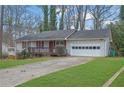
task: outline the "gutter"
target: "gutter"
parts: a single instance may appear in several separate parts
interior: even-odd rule
[[[55,39],[42,39],[30,40],[19,40],[15,42],[17,42],[30,41],[38,41],[42,40],[46,41],[55,40],[66,40],[63,38],[57,38]]]
[[[70,40],[105,40],[105,38],[74,38],[72,39],[67,39]]]

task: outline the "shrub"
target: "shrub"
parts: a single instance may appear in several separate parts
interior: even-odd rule
[[[0,51],[0,59],[2,56],[2,51]]]
[[[3,58],[4,59],[8,57],[8,53],[6,52],[0,52],[0,58]]]
[[[3,52],[2,55],[2,56],[5,60],[8,56],[8,53],[7,52]]]
[[[120,48],[119,50],[120,52],[124,52],[124,48]]]
[[[66,49],[64,46],[57,46],[55,49],[55,51],[58,57],[59,56],[65,56],[67,54]]]
[[[23,52],[17,53],[17,58],[19,59],[23,59],[30,58],[31,57],[31,53],[26,51],[26,50],[21,51]]]
[[[124,56],[124,48],[120,48],[119,50],[119,54],[120,56]]]

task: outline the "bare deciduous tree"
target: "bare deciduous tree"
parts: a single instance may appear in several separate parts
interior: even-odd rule
[[[97,5],[95,6],[90,6],[90,7],[89,11],[92,16],[93,16],[94,20],[94,28],[95,30],[99,30],[102,29],[102,22],[106,19],[112,16],[114,14],[110,12],[112,11],[110,11],[113,6],[109,5],[110,6],[106,5]]]

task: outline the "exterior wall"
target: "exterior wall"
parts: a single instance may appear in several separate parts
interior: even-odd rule
[[[34,41],[31,42],[31,47],[36,47],[36,42]]]
[[[12,55],[15,56],[16,55],[15,48],[16,47],[9,47],[8,50],[9,51],[8,55]]]
[[[9,51],[8,50],[8,46],[6,44],[2,43],[2,52],[4,53],[8,53]]]
[[[106,56],[108,56],[110,51],[110,44],[109,40],[110,42],[109,38],[106,38],[105,41],[105,46],[106,50],[105,48],[106,51],[105,52]]]
[[[44,47],[45,47],[49,48],[49,41],[44,41]]]
[[[17,42],[16,45],[17,52],[21,52],[23,50],[22,43],[23,42]],[[38,47],[36,45],[36,41],[31,41],[31,44],[27,47]],[[44,47],[49,47],[49,42],[48,41],[44,41]]]
[[[89,40],[70,40],[64,41],[64,46],[65,44],[68,54],[72,53],[71,52],[71,45],[74,44],[80,45],[81,44],[87,44],[91,46],[92,46],[96,44],[100,44],[100,48],[102,49],[101,55],[104,56],[108,56],[109,52],[110,42],[109,44],[109,39],[107,38],[104,40],[91,40],[93,39]],[[22,45],[22,43],[20,42],[18,43],[17,44],[17,51],[21,52],[23,50]],[[48,47],[49,49],[50,46],[49,41],[44,41],[44,47]],[[32,41],[30,47],[37,47],[36,44],[36,42],[34,41]],[[53,43],[54,43],[54,47],[56,45],[55,42],[56,44],[55,40]]]
[[[82,44],[86,44],[91,45],[91,46],[96,44],[100,44],[101,48],[103,51],[101,53],[102,56],[108,56],[109,46],[109,42],[108,41],[110,40],[106,39],[104,40],[67,40],[66,47],[68,54],[71,54],[71,45],[74,44],[78,44],[76,45],[80,44],[78,45]]]
[[[23,50],[22,46],[22,42],[18,42],[17,44],[16,42],[16,46],[17,52],[21,52]]]
[[[55,47],[58,46],[66,46],[66,41],[64,40],[56,40],[55,43]],[[59,42],[59,44],[56,43]]]

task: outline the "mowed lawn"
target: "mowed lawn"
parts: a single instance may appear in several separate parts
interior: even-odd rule
[[[99,86],[99,87],[103,85],[112,75],[124,65],[124,58],[111,58],[107,57],[109,58],[98,58],[90,62],[89,63],[74,67],[70,68],[60,71],[52,73],[42,77],[37,78],[19,85],[21,87],[83,87],[81,86],[95,87]]]
[[[117,78],[118,79],[114,79],[116,80],[111,84],[111,87],[124,87],[124,70]]]
[[[0,61],[0,69],[12,67],[20,65],[28,64],[36,62],[40,62],[50,60],[55,59],[55,57],[42,57],[40,58],[34,58],[30,59],[16,60],[4,60]]]

